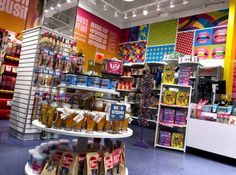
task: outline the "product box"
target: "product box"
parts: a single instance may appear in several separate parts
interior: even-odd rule
[[[163,122],[166,123],[174,124],[175,112],[175,110],[174,109],[166,108],[164,109]]]
[[[99,174],[98,169],[98,156],[99,156],[97,152],[92,152],[94,153],[87,153],[86,156],[87,163],[86,165],[87,171],[87,175],[97,175]]]
[[[174,105],[176,100],[176,92],[174,91],[167,90],[164,92],[163,103],[165,104]]]
[[[163,71],[165,72],[170,71],[174,71],[175,70],[173,65],[166,65],[165,67],[164,65],[164,70]]]
[[[174,84],[175,82],[175,72],[173,71],[164,71],[163,74],[162,83],[170,84]]]
[[[183,109],[178,109],[177,111],[176,109],[175,118],[175,124],[182,125],[186,125],[187,111]]]
[[[171,132],[161,131],[159,133],[159,144],[165,146],[170,146],[171,144]]]
[[[189,97],[189,93],[187,92],[181,92],[181,91],[177,93],[176,101],[176,105],[185,106],[189,105],[188,104]]]
[[[184,146],[184,135],[180,133],[176,133],[174,132],[173,131],[172,136],[171,146],[177,148],[183,148]]]

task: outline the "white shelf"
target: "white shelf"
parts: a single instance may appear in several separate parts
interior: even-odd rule
[[[156,66],[161,65],[167,65],[167,62],[161,61],[163,62],[146,62],[147,64],[152,65],[158,65]]]
[[[161,103],[160,105],[165,107],[176,108],[182,108],[186,109],[190,107],[188,106],[172,105],[166,104]]]
[[[185,128],[188,126],[186,125],[172,124],[161,122],[159,122],[159,125],[167,126],[168,127],[172,127],[173,128],[174,127]]]
[[[151,120],[147,119],[148,122],[156,123],[156,121],[155,120]],[[131,118],[138,120],[139,118],[135,116],[131,116]]]
[[[41,130],[57,134],[64,135],[79,137],[90,138],[125,138],[129,137],[133,135],[133,130],[129,128],[128,127],[128,131],[123,133],[113,134],[105,132],[99,132],[93,131],[93,133],[88,133],[85,131],[79,132],[71,131],[67,131],[63,129],[60,129],[48,128],[40,122],[38,120],[34,120],[33,123],[34,126]]]
[[[124,66],[127,67],[132,67],[133,66],[135,67],[138,66],[136,67],[140,66],[144,66],[144,63],[125,63]]]
[[[192,88],[192,86],[184,85],[174,84],[170,84],[162,83],[163,86],[175,87],[180,88]]]
[[[131,76],[121,76],[121,79],[133,79],[133,77]]]
[[[191,67],[196,66],[203,66],[198,62],[183,62],[178,64],[181,66]]]
[[[31,168],[28,163],[26,163],[25,168],[25,175],[40,175],[38,174],[33,173],[33,170]],[[127,167],[126,170],[126,171],[125,175],[128,175],[129,174],[128,169]]]
[[[163,148],[172,149],[173,150],[184,151],[184,148],[177,148],[169,146],[159,145],[161,144],[156,144],[155,146]]]
[[[79,90],[90,91],[104,93],[112,94],[117,95],[121,94],[120,93],[115,91],[116,90],[106,89],[100,88],[90,87],[78,85],[68,85],[70,86],[64,85],[60,85],[57,87],[62,88],[77,89]]]

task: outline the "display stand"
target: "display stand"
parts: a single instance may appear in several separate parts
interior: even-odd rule
[[[95,132],[95,131],[92,133],[91,134],[84,131],[80,132],[68,131],[62,129],[58,129],[48,128],[37,120],[34,120],[32,124],[37,128],[41,130],[57,134],[72,136],[78,137],[78,147],[80,150],[81,151],[85,151],[87,147],[88,139],[89,138],[106,138],[113,139],[124,138],[129,137],[133,135],[133,131],[129,128],[128,127],[128,131],[123,133],[114,134],[103,132]],[[34,173],[33,172],[31,168],[27,163],[25,166],[25,174],[28,175],[38,175]],[[128,175],[128,170],[126,167],[126,175]]]
[[[161,109],[161,108],[165,108],[178,109],[187,110],[186,122],[188,122],[188,120],[190,117],[190,108],[191,98],[192,88],[193,87],[189,86],[174,84],[161,84],[160,98],[159,103],[158,113],[157,120],[156,131],[154,147],[158,147],[176,150],[185,152],[186,148],[187,127],[188,126],[187,124],[183,125],[175,124],[171,124],[160,121]],[[177,130],[181,130],[184,135],[184,140],[183,147],[181,148],[170,146],[163,145],[159,144],[159,137],[160,127],[169,128],[166,130],[170,131],[174,129]],[[188,105],[184,106],[175,105],[163,104],[163,97],[164,89],[166,89],[167,88],[173,88],[181,90],[183,90],[189,93]]]

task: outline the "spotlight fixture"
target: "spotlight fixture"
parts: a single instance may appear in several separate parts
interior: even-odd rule
[[[67,0],[67,3],[71,3],[71,0]]]
[[[46,9],[43,11],[46,13],[49,11]]]
[[[54,7],[50,7],[51,10],[54,10]]]
[[[128,14],[126,12],[124,15],[124,19],[128,19]]]
[[[104,3],[103,10],[103,11],[107,11],[108,10],[108,6],[105,4]]]
[[[119,16],[118,11],[115,11],[114,16],[114,17],[118,17]]]
[[[144,8],[143,13],[143,15],[146,15],[144,16],[148,15],[148,9],[146,8]]]
[[[160,3],[157,4],[157,9],[155,10],[160,11],[161,10]]]
[[[137,15],[137,11],[135,10],[131,13],[133,13],[132,16],[132,17],[136,17]]]
[[[183,0],[183,4],[185,5],[186,4],[190,2],[187,0]]]
[[[175,6],[175,2],[176,1],[172,0],[170,2],[170,8],[174,8]]]
[[[61,4],[59,3],[57,3],[57,7],[61,7]]]
[[[126,2],[132,2],[136,0],[134,0],[122,0]]]

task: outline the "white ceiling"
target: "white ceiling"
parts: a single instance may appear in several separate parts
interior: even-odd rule
[[[80,0],[79,5],[94,14],[121,28],[125,28],[133,26],[138,25],[157,22],[181,17],[213,11],[228,8],[228,0],[192,0],[187,4],[183,6],[183,0],[175,0],[175,4],[176,4],[174,8],[169,8],[170,0],[136,0],[132,2],[125,2],[122,0]],[[148,8],[149,14],[145,16],[141,13],[146,6]],[[158,1],[161,3],[161,11],[156,10]],[[132,13],[135,8],[137,12],[137,16],[134,18],[132,17]],[[106,11],[103,10],[104,4],[108,4],[108,10]],[[160,15],[167,11],[169,16],[163,17]],[[119,12],[119,17],[113,17],[116,10]],[[124,19],[123,14],[128,13],[128,19]]]

